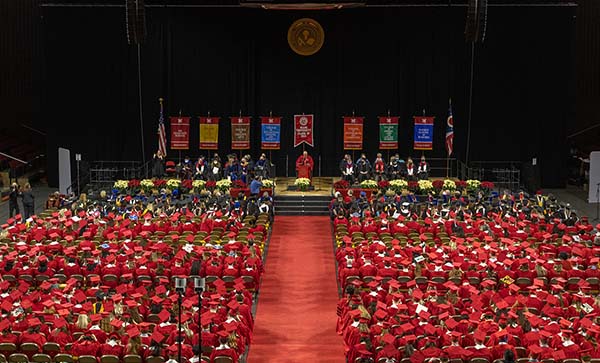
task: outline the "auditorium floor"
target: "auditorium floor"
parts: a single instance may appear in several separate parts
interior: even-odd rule
[[[33,184],[32,188],[35,200],[35,212],[39,213],[45,210],[45,205],[49,195],[57,190],[56,188],[51,188],[44,184]],[[8,200],[4,202],[0,203],[0,220],[2,225],[9,217],[9,205]],[[20,199],[19,201],[19,207],[21,212],[23,212],[23,207]]]

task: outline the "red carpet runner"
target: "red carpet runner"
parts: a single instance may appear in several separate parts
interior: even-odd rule
[[[247,363],[286,362],[314,362],[341,363],[345,362],[342,341],[335,331],[336,321],[337,288],[329,218],[325,216],[306,217],[294,216],[278,216],[275,221],[267,256],[265,270],[259,298],[253,338]]]

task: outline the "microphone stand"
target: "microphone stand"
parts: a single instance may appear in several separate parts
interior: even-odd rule
[[[178,363],[182,363],[182,328],[181,323],[182,311],[181,313],[182,307],[182,295],[183,295],[180,291],[178,299],[178,312],[179,316],[178,323]]]

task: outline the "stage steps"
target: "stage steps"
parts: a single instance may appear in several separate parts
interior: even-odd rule
[[[328,207],[332,197],[327,196],[309,195],[305,195],[300,193],[297,195],[277,195],[275,198],[275,211],[276,215],[329,215]]]

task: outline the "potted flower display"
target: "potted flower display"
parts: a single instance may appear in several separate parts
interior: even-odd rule
[[[364,189],[376,189],[378,188],[378,184],[375,180],[367,179],[369,180],[365,180],[360,183],[360,187]]]
[[[408,182],[404,180],[400,179],[395,179],[397,180],[391,180],[389,183],[390,189],[394,190],[397,194],[401,194],[403,191],[408,189]]]
[[[420,194],[426,195],[427,194],[434,190],[434,187],[431,181],[427,180],[419,180],[418,183],[418,187]]]
[[[468,192],[476,192],[479,188],[481,184],[482,183],[478,180],[471,179],[466,181],[466,188]]]
[[[311,183],[310,179],[306,178],[298,178],[294,181],[294,185],[299,189],[297,190],[306,191],[310,187]]]
[[[129,185],[129,182],[126,180],[118,180],[114,183],[113,188],[113,189],[118,191],[120,193],[124,193],[127,189]]]
[[[231,188],[232,184],[231,180],[227,179],[223,179],[216,182],[216,188],[222,192],[229,192],[230,188]]]
[[[151,194],[155,186],[154,182],[150,179],[144,179],[140,181],[140,186],[143,191],[147,194]]]
[[[195,180],[192,182],[192,186],[195,193],[198,193],[205,189],[206,183],[206,181],[202,180]]]

